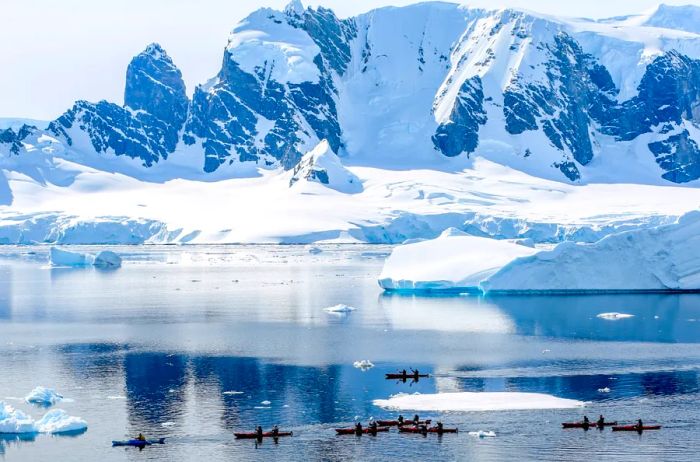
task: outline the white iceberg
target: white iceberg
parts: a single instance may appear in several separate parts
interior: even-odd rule
[[[62,267],[80,267],[93,266],[101,268],[119,268],[122,262],[121,258],[115,253],[111,251],[101,251],[94,255],[86,253],[73,252],[54,247],[50,247],[50,262],[51,266]]]
[[[374,367],[374,365],[371,361],[364,359],[366,360],[362,360],[356,361],[353,364],[354,367],[362,370],[363,372],[370,369]]]
[[[48,412],[41,419],[35,423],[36,431],[40,433],[50,433],[54,434],[63,433],[67,433],[83,431],[87,429],[87,422],[79,417],[71,416],[61,409],[56,409]]]
[[[390,410],[433,411],[441,412],[448,411],[468,412],[473,411],[526,410],[553,409],[563,409],[583,407],[584,403],[580,401],[555,397],[551,395],[536,393],[508,392],[456,392],[452,393],[424,394],[417,393],[413,394],[399,394],[392,396],[388,399],[377,399],[373,401],[374,405]]]
[[[46,406],[50,406],[60,401],[65,397],[59,394],[53,389],[40,386],[37,386],[24,398],[27,403],[37,404]]]
[[[610,393],[611,389],[609,387],[605,387],[603,388],[599,388],[598,391],[600,393]]]
[[[493,431],[486,431],[480,430],[478,431],[472,431],[468,432],[469,435],[475,437],[481,438],[490,437],[496,437],[496,433]]]
[[[397,247],[387,260],[379,280],[380,286],[387,290],[457,290],[467,292],[523,293],[534,292],[671,292],[700,290],[700,210],[683,215],[676,223],[612,234],[592,244],[565,242],[559,244],[551,250],[539,250],[504,241],[444,233],[436,239]]]
[[[617,320],[629,318],[634,317],[634,315],[630,314],[614,312],[610,312],[606,313],[600,313],[595,317],[607,320]]]
[[[16,434],[51,433],[53,434],[77,432],[87,430],[87,422],[81,418],[68,415],[65,411],[58,409],[52,410],[46,413],[39,421],[35,421],[28,415],[1,401],[0,402],[0,433]]]
[[[339,314],[349,313],[356,310],[356,308],[343,304],[338,304],[333,306],[325,308],[323,310],[329,313],[341,313]]]

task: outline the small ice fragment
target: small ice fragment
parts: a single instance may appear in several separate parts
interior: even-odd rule
[[[329,313],[349,313],[355,310],[356,308],[343,304],[338,304],[330,307],[324,308],[324,312],[325,311]]]
[[[611,391],[609,387],[605,387],[603,388],[599,388],[598,391],[600,393],[609,393]]]
[[[543,349],[542,352],[542,354],[545,354],[551,352],[551,350],[549,349]]]
[[[57,393],[54,389],[48,388],[41,386],[37,386],[24,398],[27,403],[37,404],[46,406],[50,406],[62,400],[63,400],[63,396]]]
[[[308,252],[313,255],[319,254],[323,252],[323,250],[317,247],[311,247]]]
[[[355,361],[353,364],[354,367],[362,370],[363,372],[372,368],[374,365],[371,361],[364,359],[366,360]]]
[[[480,430],[478,431],[472,431],[468,432],[469,435],[475,437],[481,438],[490,437],[496,437],[496,433],[493,431],[486,431]]]
[[[271,403],[271,401],[267,400],[265,400],[260,403],[260,404],[265,406],[269,406]]]
[[[175,426],[175,422],[171,421],[168,421],[161,424],[162,427],[171,427]]]
[[[611,312],[607,313],[601,313],[596,316],[597,317],[602,319],[611,320],[616,320],[630,318],[635,316],[631,314],[630,314],[614,312]]]
[[[655,314],[654,319],[659,319],[659,317],[660,316],[656,315]]]
[[[223,394],[226,395],[237,395],[244,394],[244,392],[240,391],[224,391]]]

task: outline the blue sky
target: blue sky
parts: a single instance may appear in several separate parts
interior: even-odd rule
[[[0,117],[55,118],[77,99],[122,101],[125,69],[130,59],[149,43],[155,41],[161,43],[182,70],[190,93],[195,84],[204,82],[218,71],[228,33],[234,24],[256,8],[263,6],[283,8],[287,0],[99,0],[4,0],[0,20],[0,56],[3,62],[0,77]],[[581,16],[597,18],[640,12],[654,7],[659,1],[634,0],[590,0],[586,2],[555,0],[475,0],[466,3],[475,6],[513,6],[556,15]],[[339,16],[348,16],[386,5],[402,5],[416,2],[408,0],[323,0],[304,3],[313,6],[320,4],[334,9]],[[665,1],[669,4],[700,4],[700,0]]]

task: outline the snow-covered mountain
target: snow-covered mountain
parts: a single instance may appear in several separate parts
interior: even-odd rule
[[[694,18],[700,17],[700,7],[661,6],[649,14],[597,21],[560,18],[509,9],[489,11],[436,2],[375,10],[353,18],[338,19],[331,10],[305,8],[296,0],[283,11],[258,9],[233,29],[218,74],[188,98],[180,71],[160,45],[151,44],[128,65],[124,104],[78,102],[44,130],[25,127],[0,131],[2,155],[29,156],[38,137],[49,136],[62,145],[57,154],[84,164],[150,179],[203,175],[221,170],[221,176],[240,176],[241,163],[253,162],[262,167],[290,169],[322,139],[350,163],[380,165],[392,168],[429,167],[440,156],[481,156],[538,176],[566,181],[689,182],[700,178],[700,147],[696,125],[700,122],[700,28]],[[170,164],[169,155],[182,154],[171,164],[188,166],[191,172],[166,167],[147,172],[157,164]],[[121,156],[134,161],[116,162],[109,158]]]
[[[500,201],[556,203],[564,185],[587,185],[598,191],[597,185],[625,183],[654,186],[697,186],[700,179],[700,50],[700,7],[660,6],[649,13],[599,20],[561,18],[513,9],[485,10],[438,2],[383,8],[342,20],[328,8],[305,8],[296,0],[281,11],[259,9],[233,28],[217,74],[188,95],[180,70],[159,44],[148,45],[127,67],[124,103],[78,101],[57,119],[44,125],[9,121],[0,127],[0,206],[8,213],[56,211],[46,227],[32,215],[31,232],[14,222],[10,242],[52,240],[77,215],[97,216],[99,208],[82,194],[113,194],[108,229],[116,217],[132,234],[128,242],[190,240],[205,227],[173,219],[167,200],[188,189],[211,197],[199,201],[211,206],[236,191],[247,194],[246,204],[263,204],[268,190],[272,209],[292,213],[297,195],[307,198],[327,191],[327,202],[339,205],[332,223],[233,235],[228,222],[215,220],[230,240],[283,240],[330,228],[334,239],[356,225],[363,231],[352,239],[393,242],[406,237],[439,233],[446,225],[483,229],[479,220],[503,219],[516,209],[483,210]],[[667,205],[653,187],[637,197],[659,196],[658,205],[638,208],[637,215],[675,215],[688,209],[689,204]],[[521,185],[507,200],[484,183],[484,173],[505,175],[488,183],[509,189],[507,178],[522,172]],[[143,192],[133,200],[145,209],[153,196],[159,211],[142,214],[119,202],[127,190]],[[536,211],[518,217],[530,223],[561,224],[561,213]],[[405,220],[410,209],[409,232],[386,231],[389,222]],[[244,209],[239,219],[273,212]],[[442,218],[415,224],[413,218],[433,214]],[[615,215],[613,200],[600,208]],[[576,218],[577,224],[608,226]]]

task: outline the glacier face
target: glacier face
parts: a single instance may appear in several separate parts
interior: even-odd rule
[[[11,170],[33,155],[29,147],[44,134],[62,145],[52,150],[52,156],[153,181],[162,181],[187,176],[205,179],[246,175],[247,163],[257,167],[293,169],[307,152],[323,140],[349,165],[368,165],[392,168],[429,168],[445,158],[479,156],[542,178],[574,182],[688,183],[700,179],[700,34],[691,18],[700,17],[700,8],[661,6],[650,14],[596,21],[566,19],[509,9],[485,11],[447,3],[426,3],[397,8],[383,8],[342,20],[327,8],[305,8],[294,1],[281,12],[266,8],[254,12],[232,30],[218,74],[188,97],[180,70],[159,44],[151,44],[128,65],[123,105],[102,101],[95,103],[79,101],[44,130],[28,125],[0,130],[0,165]]]

